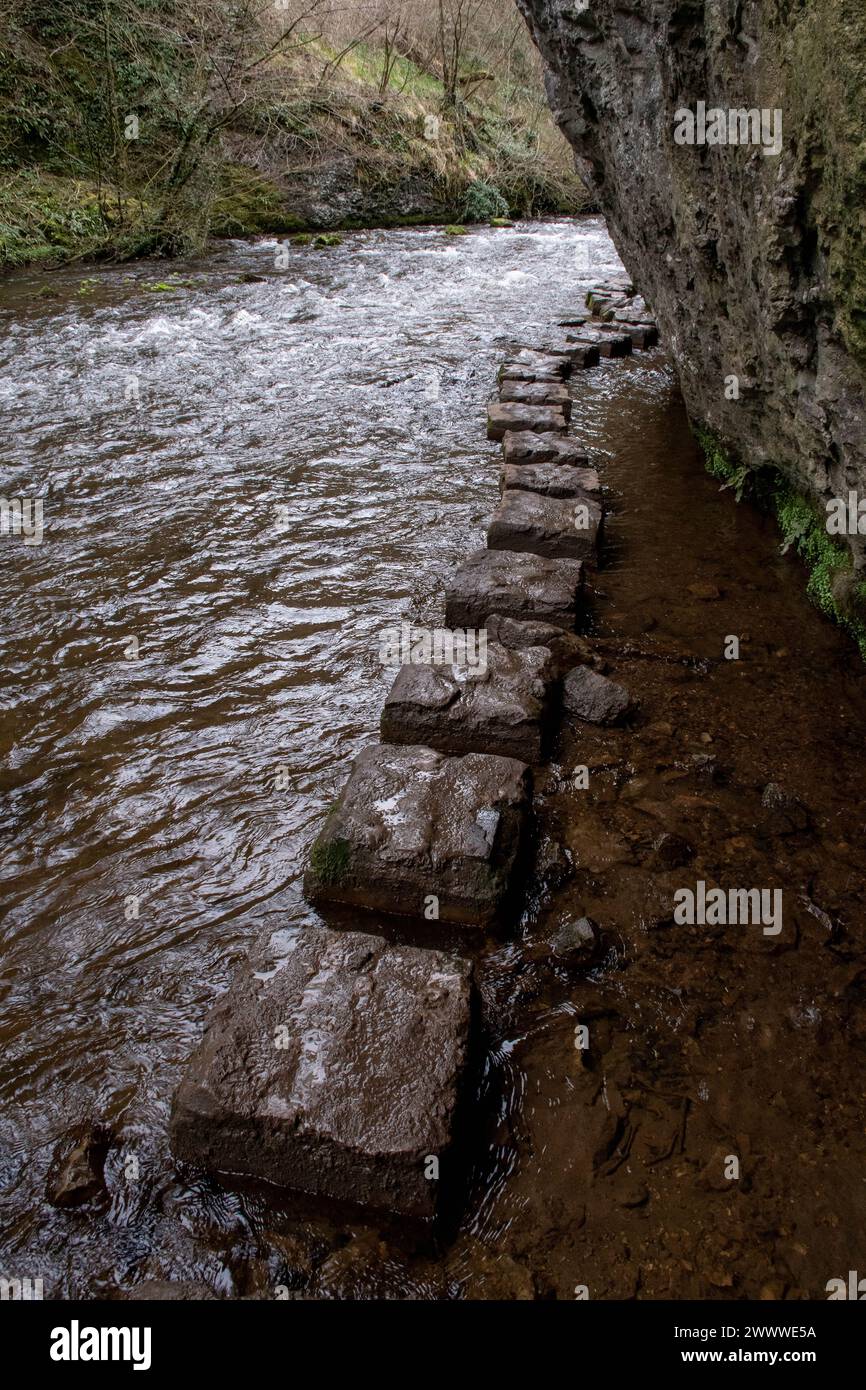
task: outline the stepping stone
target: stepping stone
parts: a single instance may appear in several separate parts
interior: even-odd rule
[[[504,464],[519,466],[547,463],[579,467],[586,466],[589,461],[589,456],[572,441],[550,433],[540,433],[526,430],[522,431],[507,431],[502,440]]]
[[[616,308],[624,306],[634,295],[628,291],[632,288],[613,285],[602,285],[591,289],[586,296],[586,304],[592,313],[597,315],[607,307],[611,305]]]
[[[535,383],[503,381],[500,385],[499,396],[501,401],[548,405],[561,410],[567,421],[571,418],[572,402],[566,387],[559,383]]]
[[[212,1172],[241,1176],[312,1194],[429,1221],[436,1215],[438,1193],[452,1176],[455,1118],[465,1079],[470,1038],[471,964],[439,951],[390,945],[380,936],[307,927],[275,932],[269,944],[241,966],[229,991],[217,1002],[173,1100],[170,1134],[174,1156]],[[439,1159],[439,1182],[425,1177],[431,1157]]]
[[[564,411],[556,407],[529,403],[505,402],[492,404],[488,408],[487,437],[494,440],[501,440],[506,431],[525,429],[542,432],[566,433],[568,424]]]
[[[569,672],[563,683],[563,702],[567,713],[584,721],[604,725],[618,724],[631,710],[632,702],[625,688],[585,666],[579,666]]]
[[[540,762],[554,677],[551,653],[541,646],[515,651],[486,640],[486,661],[481,667],[438,664],[404,664],[388,696],[381,717],[380,731],[383,741],[400,744],[420,744],[452,754],[475,752],[493,753],[536,764]]]
[[[502,469],[501,482],[503,491],[514,488],[560,498],[578,498],[589,495],[600,501],[601,485],[596,469],[552,463],[523,465],[507,465]]]
[[[573,366],[578,369],[583,369],[598,366],[600,353],[596,344],[581,342],[568,343],[570,354]]]
[[[580,369],[592,367],[598,365],[599,357],[597,344],[591,337],[592,330],[588,329],[586,334],[581,330],[577,330],[572,334],[567,332],[564,337],[545,347],[545,351],[556,352],[567,357],[573,368]]]
[[[584,574],[582,563],[572,560],[552,561],[533,554],[485,549],[472,553],[458,569],[446,593],[446,622],[452,627],[484,627],[490,614],[520,620],[535,619],[569,631],[575,631],[578,603],[583,587]]]
[[[627,333],[611,332],[600,336],[597,344],[600,355],[604,358],[620,358],[630,355],[632,351],[632,341]]]
[[[631,339],[628,333],[600,325],[580,330],[574,335],[574,345],[589,346],[598,351],[600,357],[622,357],[630,354],[632,349]]]
[[[511,758],[477,753],[452,758],[426,747],[375,746],[364,749],[355,760],[347,783],[313,846],[304,880],[304,894],[312,904],[340,903],[385,913],[489,927],[501,913],[512,887],[529,801],[529,772],[524,763]],[[428,916],[434,899],[438,918]]]
[[[563,374],[555,368],[543,367],[536,367],[531,365],[512,362],[507,362],[498,370],[498,383],[512,382],[543,383],[541,382],[559,383],[563,378]]]
[[[508,359],[503,370],[514,372],[523,370],[539,373],[549,373],[563,379],[571,375],[572,365],[570,357],[562,352],[543,352],[526,349],[521,349]]]
[[[587,296],[586,303],[593,315],[600,317],[611,301],[609,293],[597,291],[590,291]],[[619,302],[624,303],[624,298]]]
[[[624,322],[617,325],[631,339],[633,347],[641,350],[650,348],[656,345],[659,337],[657,327],[653,324],[637,324],[630,322]]]
[[[592,288],[592,292],[621,295],[628,297],[634,296],[636,292],[632,280],[626,275],[615,275],[598,282]]]
[[[531,553],[553,559],[571,559],[595,562],[603,515],[600,503],[585,493],[580,499],[563,499],[520,489],[505,490],[494,513],[487,535],[488,548],[493,550]]]
[[[566,328],[579,326],[587,322],[591,316],[589,310],[576,310],[570,316],[562,318],[558,321],[558,326]]]

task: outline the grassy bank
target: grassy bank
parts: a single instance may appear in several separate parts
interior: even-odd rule
[[[422,11],[412,23],[339,10],[339,21],[315,4],[293,14],[281,3],[231,5],[223,0],[202,9],[185,0],[15,0],[0,22],[0,259],[7,266],[85,258],[198,252],[209,238],[432,222],[454,223],[581,211],[587,202],[569,151],[548,112],[534,51],[520,29],[511,29],[503,60],[503,22],[520,25],[508,0],[485,0],[451,57]]]
[[[807,595],[822,613],[843,628],[857,644],[862,657],[866,661],[866,582],[855,575],[852,554],[848,546],[832,537],[827,530],[827,516],[813,500],[800,493],[775,469],[747,470],[732,460],[715,434],[704,427],[695,426],[694,431],[703,449],[708,472],[726,488],[733,489],[737,502],[747,499],[773,514],[780,528],[782,553],[794,548],[807,570]]]

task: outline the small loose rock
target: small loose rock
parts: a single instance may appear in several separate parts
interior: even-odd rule
[[[594,921],[586,916],[566,923],[560,927],[551,941],[551,950],[558,960],[569,967],[584,967],[590,963],[596,954],[600,943],[600,929]]]
[[[632,709],[632,701],[625,688],[585,666],[580,666],[568,673],[563,682],[563,704],[567,713],[584,721],[602,725],[611,725],[621,722]]]

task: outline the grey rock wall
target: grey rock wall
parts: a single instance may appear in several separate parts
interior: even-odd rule
[[[603,210],[621,257],[657,316],[663,336],[674,357],[692,419],[710,427],[733,459],[753,469],[772,464],[820,505],[855,488],[866,498],[866,6],[858,0],[564,0],[517,0],[548,68],[548,93],[555,117],[575,150],[577,165]],[[700,100],[709,108],[781,111],[781,153],[767,155],[760,144],[684,144],[675,139],[678,109],[696,110]],[[864,563],[862,538],[850,539],[858,570]]]

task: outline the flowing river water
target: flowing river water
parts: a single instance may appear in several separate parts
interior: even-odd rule
[[[0,957],[0,1275],[43,1279],[47,1296],[114,1297],[154,1279],[225,1296],[480,1297],[822,1297],[826,1281],[856,1268],[866,1207],[863,1056],[866,1039],[866,973],[862,921],[864,680],[856,654],[807,602],[798,562],[781,554],[773,525],[705,477],[663,348],[575,375],[573,431],[601,470],[609,511],[607,561],[595,580],[587,623],[614,673],[641,702],[633,729],[564,732],[537,784],[538,860],[511,936],[454,943],[476,955],[483,1045],[460,1215],[440,1239],[281,1194],[231,1190],[173,1166],[166,1141],[170,1098],[211,1005],[258,934],[315,919],[299,892],[306,851],[356,752],[374,738],[391,675],[378,661],[381,635],[404,620],[441,625],[444,582],[467,552],[481,544],[497,491],[498,448],[484,440],[484,409],[509,342],[539,339],[619,262],[599,218],[445,235],[436,230],[357,232],[329,250],[230,243],[198,262],[17,275],[0,286],[3,496],[44,499],[43,543],[1,536],[2,950]],[[786,927],[777,939],[751,927],[676,926],[672,892],[697,880],[785,890]],[[104,1197],[82,1210],[58,1211],[44,1200],[52,1153],[78,1125],[97,1121],[111,1134]],[[543,945],[558,924],[586,912],[602,925],[604,953],[589,975],[568,974]],[[573,1046],[579,1021],[591,1029],[588,1058]],[[740,636],[741,660],[722,659],[726,635]],[[798,801],[765,806],[768,782]],[[577,788],[577,766],[590,767],[590,790]],[[740,1177],[719,1177],[734,1154]]]

